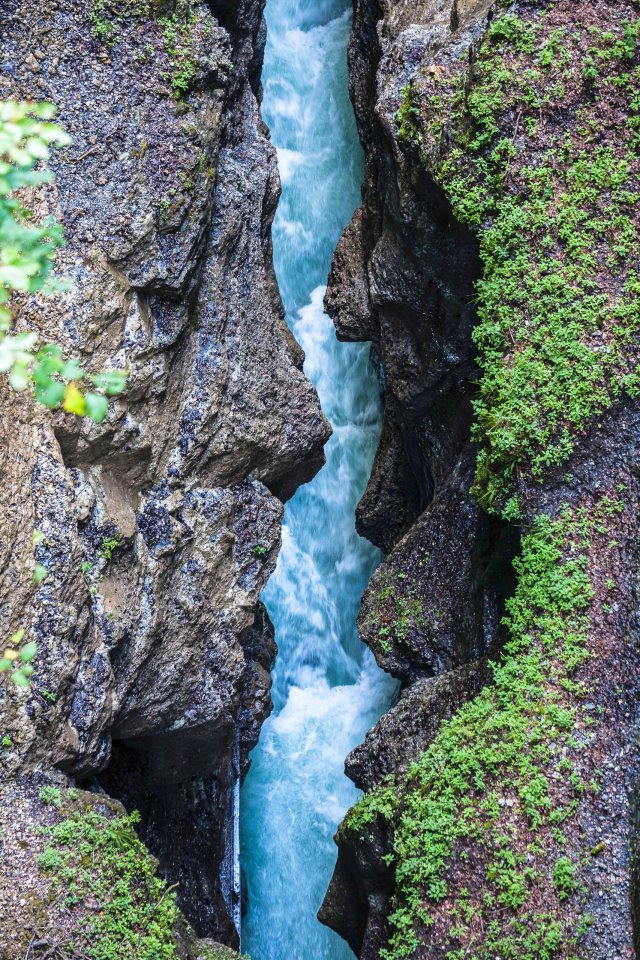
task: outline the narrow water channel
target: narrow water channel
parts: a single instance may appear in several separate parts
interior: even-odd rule
[[[268,0],[266,12],[269,32],[264,75],[264,113],[278,152],[284,190],[273,232],[275,265],[289,323],[306,353],[305,371],[318,388],[320,402],[335,431],[327,447],[327,464],[313,482],[302,488],[286,507],[282,553],[263,597],[275,626],[279,655],[274,674],[274,713],[264,727],[242,795],[242,861],[248,888],[248,912],[243,923],[243,949],[255,960],[342,960],[353,956],[343,941],[317,921],[316,914],[335,864],[334,830],[358,794],[343,773],[344,758],[387,706],[393,687],[358,639],[355,624],[362,594],[379,558],[378,552],[355,533],[355,507],[365,488],[381,427],[379,391],[366,345],[338,344],[331,322],[323,312],[322,301],[333,248],[359,200],[362,158],[348,93],[346,51],[350,26],[351,0]]]

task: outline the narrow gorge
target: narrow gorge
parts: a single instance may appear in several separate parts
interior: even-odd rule
[[[640,0],[0,0],[0,624],[0,960],[324,960],[635,960],[640,942],[638,870],[639,570]]]
[[[344,759],[390,702],[395,688],[357,638],[355,622],[363,593],[380,554],[355,532],[355,507],[367,483],[381,427],[380,386],[370,359],[369,345],[339,344],[331,321],[323,312],[323,298],[331,256],[339,235],[359,201],[362,161],[348,90],[346,52],[351,20],[348,0],[269,0],[266,11],[268,36],[265,60],[263,109],[278,155],[284,190],[274,224],[274,254],[276,273],[293,332],[306,354],[304,370],[314,384],[333,431],[325,449],[327,462],[315,479],[301,489],[286,506],[282,548],[276,570],[262,596],[274,625],[279,651],[273,675],[274,714],[264,726],[242,796],[242,861],[248,883],[243,947],[254,960],[313,957],[317,960],[347,960],[351,950],[315,918],[336,858],[332,837],[337,823],[357,796],[344,774]]]

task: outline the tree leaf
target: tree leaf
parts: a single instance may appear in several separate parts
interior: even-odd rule
[[[66,412],[73,413],[80,416],[85,414],[87,406],[84,396],[77,386],[72,383],[67,385],[65,392],[63,407]]]
[[[119,394],[125,389],[128,376],[128,371],[119,369],[113,369],[92,376],[91,379],[96,387],[103,390],[110,396]]]
[[[99,394],[90,392],[85,395],[86,407],[86,415],[99,424],[105,419],[108,409],[108,402],[107,398]]]
[[[34,567],[33,576],[34,584],[39,585],[48,575],[49,571],[42,563],[38,562]]]
[[[62,403],[65,397],[65,385],[61,382],[52,380],[46,387],[40,386],[36,386],[35,391],[35,395],[38,402],[50,409],[57,407]]]
[[[27,663],[31,661],[36,656],[38,649],[37,645],[35,641],[31,641],[24,646],[20,651],[20,657],[23,662]]]
[[[18,392],[24,391],[28,385],[29,381],[29,373],[28,368],[24,363],[18,362],[14,364],[9,373],[9,381],[12,388]]]

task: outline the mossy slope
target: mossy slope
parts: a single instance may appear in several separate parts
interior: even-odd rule
[[[610,844],[599,838],[605,810],[624,821],[629,807],[618,776],[601,785],[603,759],[624,748],[629,688],[624,612],[632,607],[627,564],[637,492],[625,468],[589,486],[586,472],[574,484],[570,472],[602,425],[599,417],[637,398],[637,333],[640,317],[638,206],[640,175],[637,134],[640,127],[639,6],[636,2],[582,4],[537,1],[501,7],[461,58],[461,44],[430,55],[403,89],[396,105],[397,140],[418,181],[429,179],[447,194],[454,216],[478,233],[483,272],[477,288],[478,321],[474,335],[481,374],[474,404],[478,461],[474,493],[483,507],[525,527],[516,588],[505,619],[510,638],[494,673],[494,683],[442,725],[432,745],[400,781],[390,780],[361,801],[342,826],[351,843],[363,842],[375,822],[392,834],[395,889],[384,960],[414,956],[431,960],[576,960],[590,956],[634,956],[628,905],[608,929],[590,913],[595,888],[607,872],[621,889],[630,889],[624,825]]]

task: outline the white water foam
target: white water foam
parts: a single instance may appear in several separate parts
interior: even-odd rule
[[[346,49],[350,25],[349,0],[268,0],[264,111],[281,164],[283,195],[274,226],[274,261],[289,323],[306,353],[305,373],[316,384],[323,409],[334,429],[323,470],[287,504],[280,560],[264,594],[280,650],[274,674],[274,713],[264,727],[242,795],[242,859],[248,887],[248,912],[243,925],[243,948],[256,960],[345,960],[353,955],[344,942],[315,919],[335,862],[334,830],[358,793],[343,773],[344,758],[389,704],[395,688],[357,638],[355,623],[363,591],[381,555],[355,532],[355,507],[365,488],[382,425],[379,389],[366,344],[339,344],[322,304],[332,251],[359,199],[362,159],[347,91]]]

